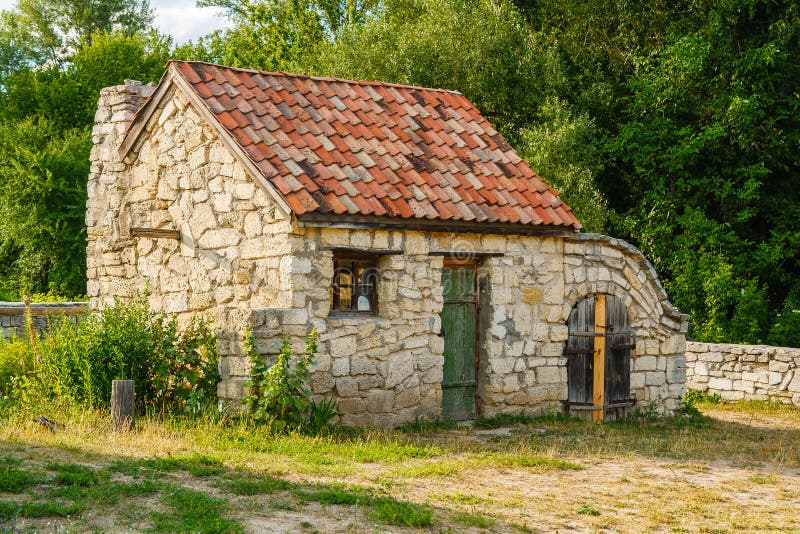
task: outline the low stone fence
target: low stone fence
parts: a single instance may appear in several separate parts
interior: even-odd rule
[[[687,388],[696,389],[718,394],[725,400],[751,399],[777,401],[800,406],[800,349],[759,345],[714,344],[693,342],[687,342],[686,351],[686,364]]]
[[[33,325],[35,330],[40,333],[48,330],[52,318],[63,316],[76,317],[88,310],[88,303],[78,302],[66,302],[62,303],[30,303],[30,312],[33,319]],[[26,305],[21,302],[0,302],[0,333],[5,338],[27,336],[26,327],[27,317]]]

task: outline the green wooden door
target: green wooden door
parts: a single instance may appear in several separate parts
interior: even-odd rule
[[[476,391],[476,325],[477,301],[475,268],[471,265],[445,265],[443,272],[444,306],[441,314],[442,332],[444,339],[444,367],[442,389],[442,417],[451,420],[465,420],[474,418],[476,413],[475,399]]]

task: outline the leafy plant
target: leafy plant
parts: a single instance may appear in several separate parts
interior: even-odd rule
[[[662,416],[657,407],[656,403],[654,401],[650,401],[643,405],[637,405],[634,411],[633,418],[648,422],[653,422],[659,420]]]
[[[596,516],[601,515],[600,511],[588,504],[584,502],[576,511],[577,514]]]
[[[334,401],[328,398],[317,403],[311,401],[307,382],[317,349],[318,333],[314,328],[306,339],[303,353],[296,358],[293,367],[291,363],[293,358],[290,337],[285,338],[275,363],[270,364],[257,352],[255,342],[250,330],[246,328],[243,342],[245,354],[249,357],[251,364],[251,377],[248,394],[245,400],[254,421],[261,424],[268,424],[277,431],[282,432],[301,430],[313,433],[319,433],[336,414]]]
[[[33,371],[35,355],[28,341],[23,339],[18,338],[4,339],[0,335],[0,396],[11,394],[15,381],[19,378]]]
[[[684,395],[682,400],[684,406],[693,407],[700,403],[721,404],[723,401],[722,397],[717,393],[709,393],[708,391],[689,388]]]
[[[338,414],[336,406],[336,401],[331,397],[326,397],[319,400],[312,400],[309,407],[307,430],[310,434],[315,435],[321,433]]]
[[[13,394],[19,400],[26,403],[58,399],[84,406],[104,407],[109,405],[112,380],[131,379],[135,381],[137,406],[140,413],[146,410],[198,412],[213,402],[219,377],[216,340],[210,323],[199,317],[192,317],[185,329],[179,333],[175,318],[149,310],[144,294],[130,301],[120,301],[98,312],[79,317],[77,321],[63,319],[39,340],[3,342],[0,346],[0,372],[13,367],[7,361],[23,363],[12,369],[19,375],[15,377]]]

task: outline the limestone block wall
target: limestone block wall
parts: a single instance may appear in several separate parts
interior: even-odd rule
[[[441,283],[442,257],[428,256],[428,247],[420,245],[425,239],[420,233],[298,228],[292,236],[292,260],[285,273],[295,293],[293,308],[255,310],[251,316],[251,323],[260,351],[269,356],[278,352],[284,335],[291,334],[296,351],[302,350],[303,338],[314,327],[320,334],[319,348],[311,380],[311,388],[314,396],[335,396],[342,421],[348,424],[394,426],[420,417],[437,418],[441,411],[441,387],[443,363],[443,339],[439,337],[442,302]],[[380,274],[378,316],[330,312],[333,271],[332,247],[403,250],[403,254],[382,256],[377,264]]]
[[[288,216],[279,211],[265,192],[253,182],[210,126],[199,116],[180,92],[170,95],[149,121],[149,133],[129,166],[119,162],[118,148],[121,138],[116,128],[108,137],[96,136],[87,213],[89,232],[88,257],[88,294],[93,308],[147,290],[152,308],[174,314],[184,321],[198,312],[213,318],[220,336],[221,372],[225,380],[242,374],[241,335],[248,318],[247,311],[272,306],[291,306],[293,296],[286,276],[290,268],[288,232],[291,228]],[[133,84],[104,90],[99,102],[97,132],[104,132],[109,125],[101,120],[113,114],[117,101],[145,88]],[[133,227],[180,230],[180,240],[132,236]],[[130,122],[132,114],[121,116]],[[112,125],[128,125],[121,121]]]
[[[688,342],[686,351],[687,365],[687,387],[718,394],[725,400],[735,400],[748,399],[778,401],[800,406],[800,349],[759,345],[714,344],[694,342]]]
[[[296,228],[292,236],[292,281],[294,308],[255,311],[250,319],[263,354],[276,354],[284,334],[292,335],[296,351],[302,349],[302,338],[314,327],[322,334],[312,385],[313,394],[335,396],[345,423],[394,425],[419,417],[440,416],[443,347],[439,314],[442,308],[441,257],[429,253],[448,251],[467,257],[474,252],[503,254],[485,259],[478,268],[481,291],[479,337],[479,411],[484,415],[512,412],[560,411],[567,396],[567,360],[563,354],[568,336],[567,319],[574,303],[586,296],[602,293],[620,296],[628,308],[637,345],[631,360],[631,388],[641,403],[653,402],[661,412],[669,414],[676,408],[685,388],[685,318],[670,306],[647,260],[626,243],[601,236],[537,237],[361,230]],[[394,250],[403,254],[382,256],[378,266],[381,273],[378,317],[330,314],[332,267],[332,247]],[[229,393],[235,397],[236,385]]]
[[[30,313],[32,317],[34,330],[38,333],[46,332],[55,321],[59,321],[64,317],[75,320],[88,310],[86,303],[78,302],[61,302],[57,303],[30,303]],[[0,302],[0,336],[7,339],[13,337],[23,338],[28,336],[27,327],[27,312],[25,304],[21,302]]]
[[[140,82],[126,81],[124,85],[109,87],[101,90],[92,134],[93,144],[90,154],[91,164],[87,187],[86,221],[87,231],[87,293],[92,307],[97,307],[101,302],[111,302],[116,294],[128,292],[128,281],[136,276],[133,254],[133,240],[123,234],[123,230],[131,227],[127,223],[123,201],[128,189],[128,166],[120,160],[117,150],[134,115],[154,90],[153,86],[143,86]]]
[[[631,389],[641,403],[653,402],[664,414],[673,413],[685,388],[685,344],[686,318],[670,305],[651,265],[637,250],[625,242],[596,234],[578,234],[566,237],[536,237],[440,234],[432,238],[431,249],[495,252],[505,255],[486,259],[479,272],[488,285],[481,302],[484,334],[481,348],[479,376],[479,395],[483,413],[489,415],[506,412],[561,410],[562,402],[567,399],[567,362],[564,351],[568,337],[567,319],[573,306],[582,298],[602,293],[622,297],[629,314],[637,346],[631,356]]]

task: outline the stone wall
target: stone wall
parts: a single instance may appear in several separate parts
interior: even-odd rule
[[[443,347],[439,314],[442,308],[442,258],[430,252],[454,251],[464,258],[475,252],[503,254],[483,260],[477,272],[484,286],[480,311],[478,393],[480,414],[562,411],[567,395],[567,361],[563,353],[568,336],[567,319],[576,301],[600,293],[621,296],[628,310],[637,346],[631,358],[631,389],[641,403],[652,403],[665,415],[674,412],[685,386],[685,319],[669,304],[650,264],[629,244],[603,236],[587,234],[564,237],[538,237],[362,230],[295,228],[292,237],[294,308],[263,310],[254,314],[253,327],[265,354],[275,354],[285,333],[295,336],[296,349],[300,349],[303,335],[314,326],[322,333],[312,390],[317,395],[334,395],[345,422],[393,425],[418,417],[436,417],[440,414]],[[383,256],[378,266],[381,273],[378,317],[343,317],[330,314],[332,255],[327,249],[336,247],[398,251],[403,253]]]
[[[148,290],[152,308],[176,314],[182,322],[197,312],[214,318],[220,341],[222,381],[217,392],[224,399],[239,399],[249,372],[249,361],[242,355],[241,338],[246,325],[253,331],[260,354],[275,356],[287,334],[298,351],[313,327],[321,334],[311,385],[314,396],[335,396],[344,423],[392,426],[420,417],[435,418],[440,416],[443,355],[440,314],[443,305],[442,256],[430,253],[449,251],[467,257],[474,253],[494,253],[480,262],[478,274],[482,285],[479,336],[478,402],[481,415],[560,410],[567,397],[566,322],[573,305],[582,298],[600,293],[618,295],[627,306],[637,344],[631,360],[631,388],[641,402],[652,402],[666,414],[675,409],[685,381],[684,318],[670,306],[650,264],[637,251],[622,241],[591,234],[537,237],[301,227],[246,173],[245,167],[179,89],[172,88],[149,119],[142,140],[124,164],[117,150],[135,110],[153,89],[132,83],[102,91],[97,114],[87,208],[88,246],[88,293],[92,307],[98,308],[113,299]],[[380,257],[379,316],[330,313],[334,247],[395,251]],[[179,230],[180,240],[133,236],[131,227]]]
[[[148,292],[151,308],[176,314],[181,322],[200,312],[214,320],[220,335],[221,372],[224,380],[219,392],[225,397],[230,386],[248,372],[240,360],[242,330],[249,320],[249,311],[273,306],[290,307],[293,296],[287,274],[291,269],[288,233],[291,229],[288,217],[275,207],[268,195],[247,177],[242,166],[219,139],[217,134],[194,110],[182,93],[171,94],[151,119],[147,136],[130,164],[121,163],[118,149],[135,111],[153,88],[132,83],[102,90],[98,106],[87,207],[88,248],[87,253],[87,292],[93,309],[139,292]],[[180,230],[180,240],[131,236],[133,227]]]
[[[40,334],[48,330],[53,320],[58,320],[62,317],[75,318],[88,311],[87,303],[75,302],[66,302],[62,303],[30,303],[30,311],[33,321],[34,330]],[[27,327],[27,312],[25,304],[21,302],[0,302],[0,334],[4,338],[16,337],[23,338],[28,336]]]
[[[267,309],[254,311],[251,322],[261,353],[275,355],[285,334],[294,335],[295,349],[300,350],[305,335],[314,327],[320,334],[319,349],[311,381],[312,392],[317,396],[335,396],[344,423],[394,426],[419,417],[436,418],[440,415],[443,360],[443,339],[439,335],[442,304],[441,281],[442,258],[429,256],[426,249],[419,249],[421,234],[400,232],[296,229],[292,237],[292,263],[287,274],[291,279],[295,306],[288,309]],[[336,246],[401,250],[403,254],[382,256],[379,261],[378,316],[331,313],[332,252],[324,249]]]
[[[687,387],[718,394],[725,400],[751,399],[777,401],[800,406],[800,349],[757,345],[713,344],[693,342],[688,342],[686,351],[687,365]]]

